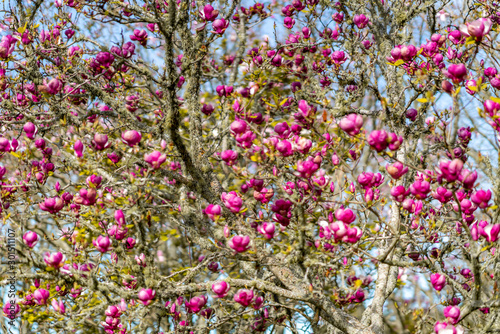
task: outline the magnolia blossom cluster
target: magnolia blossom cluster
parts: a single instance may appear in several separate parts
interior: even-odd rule
[[[120,330],[124,327],[121,323],[120,316],[127,310],[127,305],[124,299],[122,299],[121,303],[117,305],[112,305],[107,308],[105,312],[106,317],[105,321],[101,323],[107,333],[112,334],[110,333],[115,333],[116,330]]]
[[[350,226],[350,224],[356,220],[356,216],[352,210],[348,208],[346,209],[340,208],[335,211],[335,216],[330,212],[328,219],[329,222],[323,220],[319,222],[319,226],[320,230],[319,235],[321,239],[330,240],[333,238],[334,243],[344,242],[349,243],[354,243],[358,242],[363,234],[363,232],[358,226]],[[324,244],[325,249],[333,250],[333,246],[328,243]],[[336,220],[334,222],[334,216]]]

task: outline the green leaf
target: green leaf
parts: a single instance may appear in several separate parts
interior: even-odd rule
[[[23,34],[25,31],[27,27],[27,23],[29,22],[26,22],[24,26],[25,27],[21,27],[16,30],[21,34]]]
[[[405,61],[401,59],[399,60],[394,63],[387,62],[388,65],[399,66],[405,63]]]

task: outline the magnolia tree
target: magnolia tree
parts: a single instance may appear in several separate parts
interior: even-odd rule
[[[180,0],[150,1],[21,0],[3,4],[1,14],[0,79],[2,266],[0,270],[4,332],[23,333],[417,333],[457,334],[471,332],[491,333],[500,331],[498,288],[500,261],[498,253],[500,177],[498,162],[500,112],[497,33],[500,29],[500,7],[488,1],[382,0],[303,0],[265,2]]]

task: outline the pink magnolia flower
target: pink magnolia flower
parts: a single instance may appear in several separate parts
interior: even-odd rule
[[[376,187],[380,186],[383,182],[384,178],[380,173],[364,172],[359,175],[357,179],[361,186],[366,189],[367,188]]]
[[[490,82],[491,86],[497,89],[500,89],[500,76],[496,75],[496,76],[490,78]]]
[[[489,78],[494,77],[496,76],[498,72],[496,68],[492,67],[489,67],[484,70],[484,75],[488,77]]]
[[[391,56],[386,58],[389,62],[394,63],[399,60],[407,61],[411,61],[417,54],[418,50],[414,45],[397,45],[390,52]]]
[[[61,314],[65,314],[65,306],[63,302],[62,302],[60,298],[57,300],[54,298],[51,303],[54,310],[55,311]]]
[[[403,164],[399,162],[394,162],[396,163],[386,165],[386,169],[389,174],[390,174],[392,178],[397,179],[401,178],[404,175],[408,172],[408,167],[404,166]]]
[[[292,17],[285,17],[284,20],[284,26],[288,29],[292,29],[295,24],[295,19]]]
[[[333,233],[335,240],[340,240],[344,238],[347,234],[349,227],[346,223],[339,221],[337,221],[330,224],[330,231]]]
[[[166,155],[156,150],[152,152],[144,155],[144,160],[154,169],[159,169],[162,164],[166,161]]]
[[[476,91],[478,90],[477,85],[477,81],[473,79],[469,80],[467,80],[465,84],[466,89],[467,93],[471,95],[475,95]]]
[[[485,110],[492,118],[496,113],[496,112],[500,110],[500,104],[491,100],[486,100],[483,104]]]
[[[146,46],[147,42],[148,36],[147,32],[144,30],[134,29],[133,35],[130,35],[130,39],[134,41],[138,41],[142,46]]]
[[[319,234],[320,238],[324,238],[328,240],[330,240],[332,236],[332,232],[329,225],[327,221],[326,221],[323,220],[318,222],[319,228]]]
[[[446,307],[445,307],[443,312],[445,317],[453,324],[456,324],[460,318],[460,308],[456,306],[448,306]]]
[[[441,330],[446,330],[446,329],[448,326],[449,325],[445,322],[441,322],[437,321],[434,327],[434,329],[436,334],[439,334]],[[453,333],[452,331],[451,333]]]
[[[109,305],[105,312],[105,315],[111,317],[115,318],[119,318],[121,316],[122,312],[121,308],[117,306],[113,305],[110,306]]]
[[[26,245],[30,248],[32,248],[37,244],[38,240],[38,236],[35,232],[29,231],[23,235],[23,240]]]
[[[52,198],[46,198],[43,203],[39,203],[39,208],[44,211],[54,214],[58,213],[64,206],[64,201],[59,197],[54,197]]]
[[[484,231],[483,233],[487,241],[491,243],[492,242],[494,242],[498,240],[498,236],[500,232],[500,224],[488,224],[488,225],[484,227]]]
[[[347,224],[349,224],[353,222],[356,218],[356,216],[352,210],[348,208],[346,209],[337,209],[335,213],[335,218]]]
[[[487,191],[481,189],[474,193],[471,197],[472,202],[473,202],[478,205],[481,209],[486,209],[489,205],[489,203],[488,203],[491,199],[492,194],[491,190],[487,190]]]
[[[362,116],[353,113],[348,115],[342,119],[339,123],[339,127],[349,135],[354,136],[359,133],[361,128],[363,124],[363,120]]]
[[[454,88],[453,84],[446,80],[443,80],[441,84],[441,88],[446,92],[450,94],[454,92]]]
[[[27,122],[23,127],[23,129],[29,139],[34,139],[38,129],[37,128],[32,122]]]
[[[477,171],[472,172],[466,169],[462,169],[462,171],[459,176],[459,181],[463,183],[464,188],[469,189],[473,188],[474,184],[477,179],[478,176]]]
[[[187,308],[188,312],[194,313],[198,313],[205,306],[207,302],[207,298],[204,294],[200,296],[196,296],[185,302],[186,310]]]
[[[96,150],[103,150],[111,145],[108,141],[108,136],[103,134],[96,133],[92,142],[92,147]]]
[[[235,191],[232,191],[228,193],[224,192],[221,195],[221,199],[226,207],[232,212],[234,213],[238,213],[241,209],[243,202],[242,200]]]
[[[304,37],[304,39],[309,39],[311,35],[311,29],[308,27],[303,27],[302,29],[302,33]]]
[[[353,19],[354,24],[360,29],[362,29],[366,27],[369,23],[370,22],[368,17],[367,17],[363,14],[357,14],[359,15],[355,15]]]
[[[15,138],[14,137],[11,141],[12,152],[13,150],[14,152],[17,151],[18,146],[19,148],[19,143],[17,139]]]
[[[13,300],[11,300],[11,302],[6,302],[3,308],[3,312],[4,316],[12,320],[13,320],[19,316],[20,314],[21,309],[19,305]]]
[[[156,293],[156,291],[148,288],[149,289],[141,289],[138,294],[138,298],[140,302],[144,305],[149,305],[155,297]]]
[[[114,214],[114,217],[118,225],[125,225],[125,216],[122,210],[116,210]]]
[[[139,143],[141,141],[142,135],[137,131],[133,130],[129,130],[122,133],[122,138],[123,142],[127,144],[128,146],[132,147]]]
[[[287,157],[293,155],[293,151],[292,144],[287,140],[280,140],[275,146],[276,150],[284,157]]]
[[[125,244],[126,249],[132,249],[134,248],[136,244],[136,240],[134,238],[130,237],[126,239]]]
[[[335,64],[339,65],[344,63],[347,59],[347,57],[343,51],[334,51],[331,56],[330,58],[332,59]]]
[[[124,239],[127,236],[128,232],[128,228],[127,228],[123,225],[114,225],[107,231],[109,236],[113,236],[115,239],[119,241]]]
[[[205,209],[204,211],[208,216],[211,220],[216,221],[221,214],[222,210],[220,206],[218,205],[209,204]]]
[[[111,245],[111,241],[110,241],[109,237],[105,236],[99,236],[98,238],[93,240],[93,244],[99,252],[104,253],[106,253],[109,249]]]
[[[229,247],[236,251],[238,253],[244,252],[248,250],[250,247],[250,236],[236,235],[228,242]]]
[[[111,152],[113,153],[108,153],[107,156],[114,164],[117,164],[121,159],[122,158],[121,155],[120,155],[115,152]]]
[[[355,243],[360,240],[361,237],[363,233],[361,229],[359,227],[355,226],[356,227],[348,227],[346,235],[342,238],[342,241],[350,243]]]
[[[229,25],[229,21],[226,21],[223,17],[222,19],[218,19],[214,21],[213,20],[212,26],[213,30],[211,32],[215,34],[222,35],[225,31]]]
[[[50,80],[46,85],[42,86],[43,87],[42,91],[52,95],[54,95],[58,93],[62,90],[63,86],[62,82],[58,79],[56,78],[54,78]]]
[[[303,137],[297,136],[293,137],[295,138],[293,142],[292,143],[292,147],[294,151],[297,151],[303,154],[307,154],[311,148],[312,146],[312,141]]]
[[[109,68],[113,63],[115,59],[115,57],[109,52],[99,52],[96,56],[95,61],[96,61],[98,66],[101,66],[105,68]]]
[[[360,303],[364,301],[366,296],[364,291],[362,289],[358,289],[349,297],[350,301],[356,303]]]
[[[441,10],[437,13],[439,14],[436,14],[437,18],[439,18],[442,22],[443,20],[443,22],[447,20],[447,19],[450,15],[450,14],[443,10]]]
[[[431,274],[430,279],[431,277],[431,283],[433,286],[437,291],[441,291],[444,287],[446,284],[446,278],[445,276],[438,273],[433,273],[435,274]]]
[[[228,150],[221,152],[221,159],[229,166],[231,166],[235,164],[237,160],[238,156],[238,153],[232,150]]]
[[[403,137],[396,134],[396,133],[392,133],[388,135],[388,139],[389,145],[388,145],[390,150],[394,151],[398,150],[401,145],[403,142]]]
[[[261,296],[257,296],[253,299],[252,304],[253,304],[252,307],[256,310],[257,310],[261,309],[264,303],[264,298]]]
[[[432,196],[436,199],[442,203],[446,203],[450,201],[452,199],[453,195],[452,191],[441,186],[437,188],[435,192],[432,193]]]
[[[468,279],[472,277],[473,275],[472,276],[472,271],[470,269],[466,268],[465,268],[460,271],[460,273],[463,277],[464,275],[464,278]]]
[[[237,291],[237,292],[234,296],[234,301],[240,304],[245,307],[249,306],[252,302],[254,295],[253,290],[245,289],[241,289]]]
[[[275,230],[275,226],[273,223],[267,222],[263,222],[258,228],[258,232],[263,235],[266,239],[272,239],[274,236]]]
[[[380,152],[384,150],[388,147],[388,135],[386,131],[384,130],[375,130],[370,133],[370,134],[367,139],[369,145],[373,148],[378,152]]]
[[[407,192],[404,186],[400,185],[393,187],[390,192],[392,197],[395,201],[400,202],[400,203],[404,201],[406,197],[407,193]]]
[[[252,131],[250,130],[240,135],[236,135],[236,138],[235,138],[239,145],[245,148],[249,148],[251,147],[253,142],[257,137],[255,133]]]
[[[61,268],[64,265],[65,257],[61,252],[51,253],[45,253],[44,256],[44,261],[47,265],[48,266],[57,269]]]
[[[297,165],[297,172],[299,176],[305,178],[309,178],[319,169],[322,159],[319,155],[314,158],[310,157],[305,161],[298,160]]]
[[[288,17],[292,17],[290,16],[294,15],[295,10],[294,6],[290,5],[287,5],[281,9],[282,14]]]
[[[201,19],[208,21],[214,21],[217,17],[219,13],[216,9],[215,11],[214,9],[210,4],[206,4],[203,8],[203,9],[199,11],[199,15]]]
[[[285,215],[290,211],[293,204],[290,200],[282,199],[277,199],[271,206],[271,210],[282,215]]]
[[[426,181],[415,181],[410,187],[409,189],[412,194],[413,195],[418,199],[425,199],[430,191],[430,183]]]
[[[472,22],[460,25],[460,31],[463,36],[468,37],[472,37],[476,38],[480,40],[481,39],[488,34],[491,29],[493,23],[490,18],[481,18]]]
[[[456,45],[459,44],[463,44],[465,40],[459,30],[453,30],[448,34],[448,38],[452,43]]]
[[[94,174],[93,174],[86,178],[86,183],[88,187],[93,188],[99,189],[101,187],[102,177]]]
[[[312,115],[313,115],[316,110],[316,108],[312,106],[311,106],[304,100],[300,100],[298,104],[298,107],[299,111],[302,115],[302,116],[306,118]]]
[[[335,153],[333,153],[332,156],[331,161],[332,159],[332,163],[335,167],[336,166],[340,164],[340,160],[337,154]]]
[[[291,131],[289,126],[287,122],[283,122],[281,123],[277,123],[274,128],[274,131],[282,138],[287,138],[289,135]]]
[[[473,238],[476,242],[479,238],[479,236],[487,237],[487,235],[484,230],[486,229],[484,228],[490,224],[486,221],[478,221],[480,222],[476,222],[471,225],[471,233],[473,237]]]
[[[0,42],[0,58],[6,59],[7,58],[11,55],[15,47],[17,40],[11,35],[7,35],[3,37],[2,38]]]
[[[38,305],[46,305],[48,300],[50,296],[50,292],[45,289],[37,289],[33,294],[35,301]]]
[[[335,22],[339,24],[343,22],[344,17],[344,13],[342,12],[338,12],[333,14],[332,13],[332,18]]]
[[[459,83],[465,80],[466,75],[467,76],[468,72],[466,66],[463,64],[451,64],[445,72],[445,75],[449,78],[455,83]]]
[[[262,203],[268,203],[274,195],[274,191],[273,188],[263,188],[260,190],[255,190],[253,194],[254,198],[258,201]]]
[[[238,119],[234,121],[233,121],[230,126],[231,131],[236,134],[242,134],[246,132],[248,128],[248,127],[247,123],[243,120],[242,119]]]
[[[213,113],[215,109],[213,105],[211,104],[203,104],[203,106],[201,108],[201,112],[206,115],[209,116]]]
[[[231,86],[219,85],[221,86],[217,86],[216,89],[217,94],[221,97],[227,97],[231,95],[233,91],[233,86]]]
[[[83,141],[78,140],[76,141],[75,142],[73,147],[74,149],[75,155],[79,158],[83,157],[83,154],[84,146],[82,142]]]
[[[226,282],[224,281],[220,281],[213,284],[212,285],[212,290],[216,295],[217,298],[222,298],[226,296],[230,289],[230,285]]]
[[[458,179],[463,167],[463,161],[459,159],[453,159],[455,160],[448,161],[444,161],[440,162],[439,167],[441,174],[441,176],[449,182],[453,182],[457,180]]]

